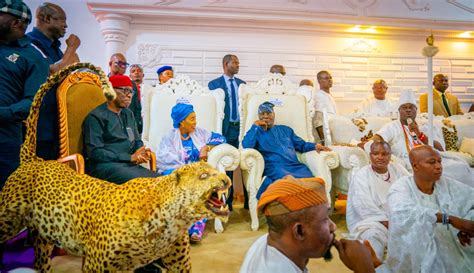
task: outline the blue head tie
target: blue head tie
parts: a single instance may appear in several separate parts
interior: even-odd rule
[[[187,116],[193,112],[194,112],[193,106],[190,104],[178,103],[172,108],[171,117],[173,120],[173,127],[175,128],[179,128],[180,123],[184,120],[185,120]]]

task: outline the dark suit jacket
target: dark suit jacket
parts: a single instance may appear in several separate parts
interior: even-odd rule
[[[227,85],[225,81],[224,76],[220,76],[220,77],[213,80],[208,83],[208,87],[210,90],[214,90],[220,88],[224,90],[225,98],[225,103],[224,112],[225,114],[222,127],[222,134],[225,136],[229,127],[230,109],[230,100],[227,88]],[[236,77],[234,77],[235,80],[238,86],[243,83],[247,83],[246,82]]]
[[[141,114],[142,108],[138,92],[138,87],[134,81],[132,81],[133,89],[134,92],[132,98],[130,106],[128,108],[133,112],[134,116],[137,126],[138,131],[141,135],[143,128],[143,120]]]

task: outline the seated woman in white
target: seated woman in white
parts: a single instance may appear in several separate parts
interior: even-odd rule
[[[225,137],[219,134],[211,132],[196,126],[196,115],[191,104],[178,103],[172,109],[171,116],[173,120],[173,128],[168,134],[164,135],[161,141],[157,155],[157,167],[159,172],[164,175],[170,174],[177,168],[183,165],[201,160],[207,160],[207,154],[213,146],[220,144],[225,143]],[[190,238],[192,242],[197,242],[201,240],[207,219],[201,219],[194,224],[189,230]]]

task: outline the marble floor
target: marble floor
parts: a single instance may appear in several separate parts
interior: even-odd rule
[[[198,273],[204,272],[209,273],[227,273],[238,272],[241,264],[248,249],[253,242],[260,236],[266,233],[266,226],[264,223],[264,217],[260,218],[261,228],[257,231],[250,231],[250,218],[248,210],[243,209],[241,203],[237,203],[234,210],[231,215],[228,223],[226,224],[224,233],[217,234],[213,231],[212,222],[208,225],[202,242],[196,245],[192,245],[191,252],[193,272]],[[308,266],[309,272],[337,272],[339,273],[352,272],[343,265],[338,256],[337,251],[333,249],[334,260],[326,263],[323,259],[311,260]],[[82,257],[67,256],[58,256],[53,259],[53,272],[58,273],[76,273],[81,272]],[[338,209],[331,217],[338,227],[336,234],[340,238],[341,233],[347,232],[345,218],[345,214],[338,214]],[[16,273],[22,271],[14,271]]]

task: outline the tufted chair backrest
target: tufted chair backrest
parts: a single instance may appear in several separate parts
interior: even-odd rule
[[[265,101],[269,101],[275,104],[275,124],[286,125],[293,129],[295,133],[306,141],[314,141],[312,134],[311,122],[314,111],[312,99],[311,95],[303,91],[295,84],[291,82],[285,77],[280,74],[269,74],[255,84],[244,84],[240,85],[239,92],[241,127],[239,140],[242,141],[245,134],[258,118],[258,106]]]
[[[163,136],[173,128],[171,116],[171,109],[179,102],[192,104],[196,113],[198,126],[212,132],[222,133],[222,121],[224,117],[224,94],[222,89],[210,90],[184,75],[180,75],[169,80],[166,84],[160,85],[146,91],[146,99],[144,100],[143,111],[144,128],[142,136],[143,140],[147,146],[156,152]]]

